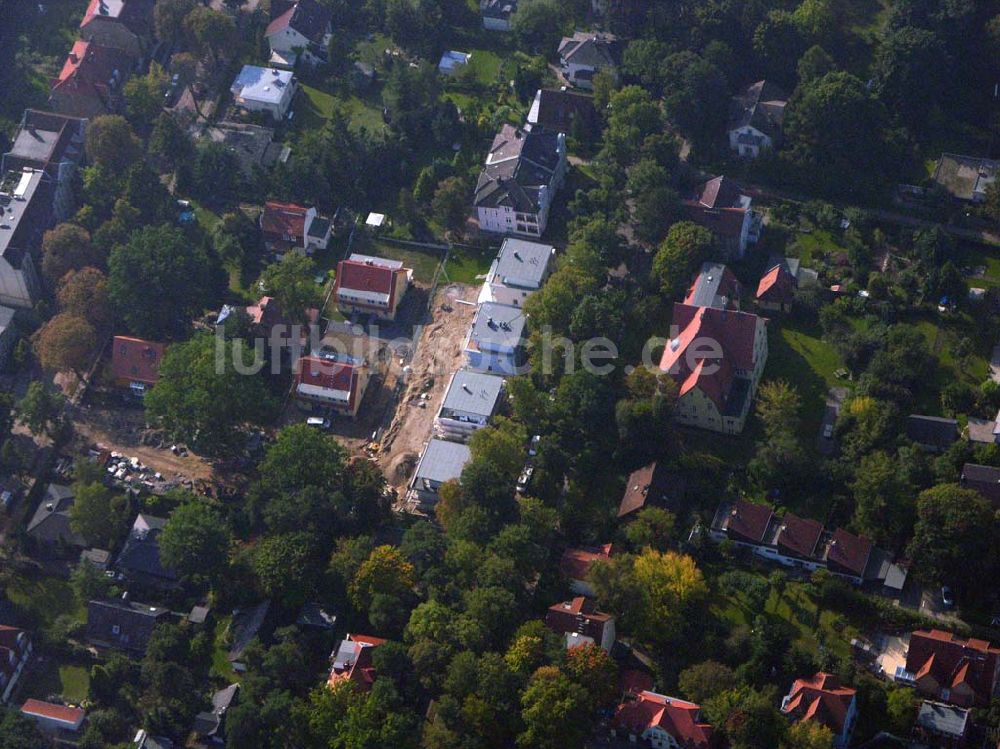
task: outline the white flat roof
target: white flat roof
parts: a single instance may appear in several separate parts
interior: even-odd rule
[[[231,89],[234,94],[248,100],[276,104],[280,102],[287,88],[292,85],[294,76],[291,71],[249,65],[245,65],[235,79]]]

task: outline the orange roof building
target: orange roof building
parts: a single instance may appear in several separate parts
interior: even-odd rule
[[[856,689],[842,686],[837,676],[822,671],[807,679],[799,679],[794,682],[788,695],[783,699],[781,709],[783,713],[794,721],[817,721],[829,728],[834,733],[834,744],[838,749],[848,746],[857,718]]]
[[[635,741],[642,739],[654,747],[677,747],[681,749],[708,749],[715,746],[713,727],[702,720],[700,706],[691,702],[649,691],[642,691],[633,699],[629,699],[619,705],[611,722],[613,735]]]
[[[963,707],[987,705],[994,693],[1000,674],[1000,649],[985,640],[960,638],[949,632],[933,629],[916,631],[911,634],[906,661],[906,671],[912,674],[917,690],[926,696]]]
[[[382,638],[348,633],[346,637],[340,644],[336,652],[331,655],[331,668],[328,680],[328,685],[333,686],[344,681],[351,681],[364,691],[368,691],[373,684],[376,677],[376,673],[372,662],[372,654],[374,649],[386,641]]]

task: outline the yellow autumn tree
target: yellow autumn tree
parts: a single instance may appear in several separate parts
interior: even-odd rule
[[[632,573],[634,588],[640,596],[641,604],[638,609],[637,634],[651,640],[671,639],[677,633],[691,607],[703,600],[708,592],[704,577],[690,556],[670,551],[660,552],[648,547],[634,559]]]
[[[397,548],[389,545],[382,545],[373,549],[368,557],[360,566],[349,587],[349,594],[354,605],[363,610],[367,610],[374,596],[381,594],[398,597],[412,589],[414,582],[413,565],[408,562]]]
[[[832,749],[834,737],[830,729],[821,723],[813,720],[794,723],[790,726],[781,749]]]

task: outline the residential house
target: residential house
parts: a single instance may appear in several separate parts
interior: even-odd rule
[[[32,655],[33,647],[31,639],[28,633],[21,629],[6,625],[0,625],[0,703],[8,703],[13,692]]]
[[[74,744],[73,738],[81,731],[86,714],[83,709],[34,699],[27,699],[20,708],[21,715],[34,719],[40,732],[54,742]]]
[[[599,72],[608,73],[617,81],[617,69],[615,59],[618,42],[616,36],[603,32],[593,32],[577,31],[570,37],[563,37],[558,48],[560,70],[564,78],[578,88],[593,89],[593,77]]]
[[[79,560],[81,564],[85,562],[102,572],[107,570],[111,560],[111,554],[108,550],[92,547],[82,551]]]
[[[791,312],[795,294],[798,287],[798,279],[786,262],[781,262],[772,266],[760,279],[755,297],[758,307],[765,310],[781,312]]]
[[[80,118],[89,118],[119,112],[123,106],[123,87],[135,66],[135,59],[124,51],[80,39],[75,42],[58,75],[51,83],[48,105],[54,112]]]
[[[8,367],[12,353],[18,337],[17,327],[14,323],[15,312],[11,307],[0,306],[0,370],[4,370]]]
[[[987,189],[996,181],[1000,165],[1000,160],[996,160],[948,153],[943,153],[936,167],[932,180],[939,188],[960,202],[983,203],[986,199]]]
[[[492,143],[476,187],[474,203],[480,231],[538,237],[544,233],[554,195],[563,183],[567,166],[565,134],[538,130],[526,131],[505,123]]]
[[[175,749],[176,745],[172,740],[166,737],[148,733],[144,728],[137,731],[133,740],[134,749]]]
[[[517,375],[520,365],[526,320],[524,312],[520,308],[488,302],[479,305],[463,347],[464,354],[468,368],[478,372],[506,375]]]
[[[683,303],[675,303],[671,335],[660,362],[660,370],[670,374],[680,387],[675,415],[679,423],[728,434],[741,433],[767,359],[768,349],[766,319],[756,315],[726,308],[732,298],[738,299],[738,290],[733,287],[735,280],[723,267],[706,264]]]
[[[310,409],[319,408],[321,411],[355,418],[359,412],[369,380],[369,368],[364,363],[323,357],[309,356],[298,359],[294,385],[294,394],[300,405]]]
[[[510,31],[512,18],[517,9],[517,0],[480,0],[480,13],[484,28],[488,30],[501,31]]]
[[[213,693],[211,710],[199,713],[195,718],[191,732],[194,736],[194,741],[187,746],[200,747],[208,747],[225,746],[225,722],[227,712],[237,699],[240,687],[237,682]]]
[[[739,259],[743,257],[748,246],[759,240],[762,225],[760,216],[752,210],[752,198],[742,192],[742,188],[730,178],[718,176],[700,185],[691,196],[681,202],[685,217],[710,231],[724,259]]]
[[[629,520],[645,507],[658,507],[676,510],[685,493],[686,483],[682,477],[671,473],[663,463],[653,462],[633,472],[628,478],[625,491],[619,506],[618,520]]]
[[[977,491],[987,500],[991,503],[994,509],[1000,509],[1000,468],[969,463],[966,463],[962,470],[960,482],[963,487]]]
[[[120,599],[102,600],[92,600],[88,603],[87,612],[86,639],[89,644],[101,650],[120,650],[133,657],[141,657],[145,651],[156,625],[166,620],[170,615],[167,609],[130,601],[126,592]]]
[[[426,505],[431,505],[437,502],[440,488],[447,481],[458,480],[465,465],[472,458],[469,449],[465,444],[432,438],[425,448],[410,483],[410,491],[419,502]]]
[[[271,51],[270,64],[293,69],[299,61],[311,66],[328,61],[328,49],[331,37],[332,9],[317,0],[271,0],[271,20],[264,33]]]
[[[160,558],[159,543],[158,539],[167,522],[165,518],[139,513],[134,522],[129,535],[115,563],[115,569],[124,576],[128,583],[145,587],[167,589],[176,587],[179,583],[179,576],[177,572],[164,566]]]
[[[578,596],[569,601],[555,604],[549,607],[544,623],[553,631],[565,637],[567,647],[588,644],[597,644],[609,653],[615,642],[615,622],[614,617],[597,609],[593,601],[582,596]]]
[[[265,600],[246,609],[234,609],[229,629],[230,643],[227,659],[236,673],[245,673],[247,668],[243,655],[248,645],[264,631],[267,624],[270,629],[268,616],[271,604],[270,600]]]
[[[443,75],[448,76],[452,76],[458,73],[462,69],[466,68],[471,58],[471,54],[453,50],[447,50],[442,53],[438,66],[438,72]]]
[[[331,668],[328,680],[328,685],[332,686],[344,680],[350,681],[363,691],[369,691],[374,682],[376,675],[372,662],[372,652],[386,641],[382,638],[348,633],[335,652],[331,654]]]
[[[907,438],[918,445],[932,452],[942,452],[957,440],[959,435],[958,425],[956,419],[912,414],[907,417],[906,430]]]
[[[52,182],[52,219],[57,222],[66,221],[75,211],[74,178],[84,157],[84,142],[87,120],[28,108],[24,113],[10,149],[0,160],[0,173],[11,171],[21,172],[25,169],[40,170],[46,179]]]
[[[969,416],[967,423],[967,437],[970,442],[984,444],[1000,444],[1000,411],[993,420],[987,420]]]
[[[248,65],[244,65],[230,87],[234,103],[238,106],[250,112],[260,112],[268,114],[274,122],[282,120],[288,112],[298,85],[297,79],[291,71]]]
[[[794,682],[790,691],[782,700],[781,711],[795,722],[808,721],[815,721],[830,729],[834,737],[834,746],[838,749],[845,749],[848,745],[857,720],[856,690],[842,685],[838,677],[829,673],[819,672],[808,679],[799,679]]]
[[[743,158],[757,158],[762,152],[770,150],[780,145],[784,115],[788,99],[788,95],[772,82],[761,80],[749,86],[732,100],[731,114],[728,129],[729,148]]]
[[[497,410],[503,399],[505,380],[500,377],[465,370],[461,370],[452,375],[440,408],[434,420],[434,433],[443,439],[464,442],[476,431],[486,426]]]
[[[339,309],[345,314],[373,315],[381,319],[394,320],[401,303],[412,281],[413,270],[403,267],[403,262],[354,253],[338,264],[334,293]]]
[[[329,218],[319,216],[315,207],[305,207],[290,203],[267,201],[260,218],[260,222],[265,248],[270,252],[280,255],[292,250],[311,255],[315,250],[326,250],[331,235],[332,223]]]
[[[540,128],[553,133],[564,133],[573,138],[588,141],[600,134],[601,122],[591,95],[568,90],[564,87],[560,89],[539,89],[536,93],[526,119],[526,129]]]
[[[611,720],[611,731],[613,736],[628,740],[631,745],[641,740],[654,749],[709,749],[718,745],[714,735],[713,727],[704,721],[701,714],[701,707],[695,703],[645,690],[631,696],[618,706]]]
[[[40,294],[41,286],[32,255],[39,247],[44,231],[51,226],[52,186],[41,170],[24,169],[0,172],[0,305],[20,309],[31,309]]]
[[[509,237],[504,240],[498,253],[488,271],[478,299],[479,303],[494,302],[509,306],[520,307],[529,296],[540,288],[551,273],[555,250],[552,246]]]
[[[569,548],[564,551],[560,559],[559,569],[562,576],[569,582],[570,588],[575,594],[590,597],[596,597],[596,593],[588,581],[588,575],[593,562],[611,559],[613,551],[613,545],[609,543],[599,547],[591,547]]]
[[[914,738],[923,746],[938,749],[959,749],[967,745],[969,737],[969,730],[972,724],[971,711],[967,709],[932,701],[923,701],[918,711],[913,731]]]
[[[90,0],[86,11],[79,27],[80,36],[83,40],[123,51],[135,59],[143,59],[149,52],[154,38],[154,10],[155,0]]]
[[[117,335],[113,337],[111,357],[112,372],[116,387],[127,389],[134,397],[142,398],[145,394],[159,380],[159,368],[166,350],[166,344],[128,336]]]
[[[1000,671],[1000,649],[987,641],[969,638],[963,639],[949,632],[933,629],[916,631],[911,634],[906,657],[905,670],[918,691],[926,697],[966,708],[986,705],[996,693]]]
[[[828,531],[817,521],[801,518],[791,513],[778,516],[769,505],[738,500],[723,500],[717,509],[710,528],[710,536],[717,541],[728,540],[751,551],[762,558],[790,567],[813,571],[825,569],[858,585],[867,582],[879,582],[891,588],[901,587],[900,576],[905,580],[905,571],[893,564],[888,553],[875,547],[869,539],[851,533],[841,528]]]
[[[684,298],[684,304],[696,307],[710,307],[718,309],[730,309],[739,310],[741,301],[742,286],[728,267],[721,263],[709,261],[702,264],[699,272],[695,277]]]
[[[74,501],[72,490],[67,486],[56,484],[49,484],[34,514],[28,523],[26,533],[35,543],[51,551],[68,547],[81,549],[87,546],[86,540],[78,533],[72,529],[70,521],[70,510]]]
[[[203,136],[213,142],[223,145],[236,159],[244,176],[253,176],[258,168],[269,168],[281,159],[282,145],[274,142],[274,131],[270,128],[248,123],[230,122],[226,121],[208,126],[203,130]]]

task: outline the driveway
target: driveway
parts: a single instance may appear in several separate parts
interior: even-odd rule
[[[892,679],[898,667],[905,667],[906,655],[908,649],[909,633],[898,636],[881,635],[878,644],[881,652],[875,660],[886,678]]]

